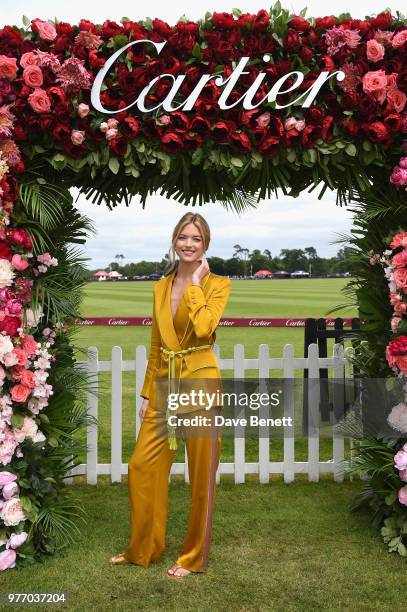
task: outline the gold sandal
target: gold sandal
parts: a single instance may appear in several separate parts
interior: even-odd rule
[[[173,578],[183,578],[193,573],[192,571],[175,564],[174,566],[167,571],[167,576]],[[185,570],[189,573],[188,574],[178,575],[175,574],[175,572],[180,568]],[[170,571],[173,570],[172,572]]]
[[[115,565],[124,564],[128,564],[128,562],[124,556],[125,553],[124,552],[117,555],[116,555],[110,559],[110,564]]]

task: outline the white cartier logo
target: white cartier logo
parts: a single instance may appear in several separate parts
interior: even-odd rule
[[[321,88],[331,77],[336,77],[336,80],[341,81],[345,78],[345,73],[340,70],[331,72],[322,70],[311,86],[288,104],[278,104],[277,95],[290,93],[299,88],[304,79],[304,74],[299,71],[293,71],[279,78],[273,85],[265,97],[254,104],[253,99],[268,74],[260,72],[247,90],[239,99],[232,103],[228,103],[228,98],[235,87],[241,75],[249,73],[244,70],[251,58],[242,56],[231,74],[226,78],[218,74],[204,74],[186,99],[177,105],[172,105],[187,75],[175,75],[164,73],[152,79],[133,102],[124,108],[110,110],[103,107],[100,98],[100,94],[104,79],[109,70],[122,53],[132,46],[141,43],[149,43],[154,46],[159,55],[167,42],[158,43],[144,38],[129,43],[113,53],[96,76],[91,91],[91,103],[97,111],[107,114],[114,114],[125,111],[134,106],[140,111],[144,113],[154,112],[160,108],[167,113],[180,110],[185,111],[192,110],[206,84],[214,79],[215,84],[223,89],[217,101],[221,110],[228,110],[240,104],[245,110],[252,110],[266,103],[274,102],[276,109],[286,108],[293,105],[307,108],[312,104]],[[171,88],[164,100],[152,107],[145,107],[145,98],[160,78],[167,78],[173,81]],[[263,61],[267,62],[271,59],[269,55],[263,55]],[[287,85],[287,81],[292,79],[294,81]]]

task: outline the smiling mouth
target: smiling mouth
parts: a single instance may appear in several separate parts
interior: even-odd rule
[[[182,252],[188,254],[194,254],[194,251],[183,250]]]

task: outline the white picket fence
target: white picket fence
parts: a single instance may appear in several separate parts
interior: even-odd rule
[[[295,438],[291,427],[284,427],[284,461],[270,461],[270,440],[267,429],[263,425],[259,443],[258,462],[248,462],[245,458],[245,437],[234,437],[234,462],[220,462],[216,476],[218,484],[222,474],[233,474],[235,483],[244,483],[246,474],[258,474],[260,483],[268,483],[270,474],[283,474],[285,482],[293,482],[296,473],[307,473],[309,481],[318,481],[321,473],[332,473],[334,481],[343,481],[344,437],[341,431],[332,427],[332,459],[321,462],[319,454],[319,437],[318,433],[320,388],[319,384],[309,384],[308,395],[308,413],[309,423],[313,423],[313,435],[308,438],[308,461],[295,461]],[[133,372],[135,377],[135,407],[134,422],[136,439],[140,426],[139,411],[142,401],[140,394],[147,364],[146,346],[138,345],[134,360],[123,360],[121,346],[112,347],[112,361],[99,361],[97,347],[88,347],[88,361],[76,363],[83,368],[97,381],[99,372],[111,372],[111,463],[98,463],[98,426],[89,426],[87,432],[87,462],[72,468],[65,481],[69,484],[77,480],[69,477],[75,474],[85,475],[87,484],[97,484],[98,475],[110,475],[112,482],[121,482],[123,475],[128,473],[128,459],[123,463],[122,450],[122,372]],[[332,356],[323,358],[318,355],[317,344],[310,344],[308,357],[295,357],[293,344],[285,344],[282,358],[269,357],[269,344],[259,344],[258,358],[246,358],[243,344],[235,344],[233,358],[221,358],[219,346],[215,344],[214,348],[221,370],[232,370],[234,379],[244,379],[247,370],[256,370],[260,380],[271,377],[271,370],[282,370],[284,379],[294,379],[296,369],[308,369],[309,380],[319,379],[319,367],[332,370],[332,380],[343,380],[348,359],[348,351],[352,351],[351,347],[345,350],[341,344],[333,345]],[[185,482],[189,482],[187,453],[185,448],[185,462],[173,462],[169,478],[174,474],[184,474]],[[292,392],[284,393],[284,416],[294,418],[294,406],[293,387]],[[98,419],[98,394],[88,392],[88,413]],[[343,401],[341,394],[342,385],[336,384],[334,388],[334,403]],[[260,406],[259,417],[264,417]],[[92,387],[97,389],[96,383],[92,381]]]

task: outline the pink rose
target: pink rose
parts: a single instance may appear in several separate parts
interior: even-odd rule
[[[378,70],[376,71],[371,71],[367,73],[363,76],[363,91],[368,94],[379,102],[383,103],[386,97],[387,77],[384,70]]]
[[[29,266],[29,262],[23,257],[19,254],[18,255],[17,253],[13,255],[11,262],[12,264],[17,270],[22,271],[24,270]]]
[[[401,297],[398,293],[394,292],[390,292],[390,301],[391,305],[395,305],[399,303],[401,301]]]
[[[269,125],[270,121],[270,113],[266,112],[264,113],[262,113],[258,118],[257,116],[256,122],[259,127],[266,127]]]
[[[37,19],[32,21],[36,24],[40,38],[47,41],[52,41],[56,39],[57,33],[55,27],[49,22],[44,21]]]
[[[402,302],[394,305],[394,311],[396,315],[401,316],[401,315],[406,313],[407,311],[407,303],[403,302]]]
[[[400,479],[404,482],[407,482],[407,469],[406,469],[399,471],[399,475]]]
[[[31,392],[30,388],[22,384],[18,383],[11,388],[11,397],[13,401],[18,402],[25,402],[29,396]]]
[[[403,169],[407,169],[407,157],[402,157],[400,160],[398,165]]]
[[[391,105],[397,112],[401,112],[404,108],[406,104],[407,97],[404,93],[397,89],[391,89],[387,94],[387,99],[391,104]]]
[[[118,135],[118,130],[115,128],[111,128],[107,130],[105,135],[107,140],[110,140]]]
[[[8,569],[13,568],[15,567],[16,553],[14,549],[10,548],[0,552],[0,571],[4,571]]]
[[[20,365],[24,366],[27,362],[28,357],[25,351],[19,347],[14,347],[13,352],[14,352],[16,356],[18,361],[17,360],[18,365]]]
[[[17,479],[17,475],[11,472],[7,471],[3,470],[5,471],[0,471],[0,487],[1,487],[7,484],[16,480]]]
[[[25,68],[30,65],[38,65],[39,63],[39,55],[33,52],[26,52],[21,56],[20,61],[20,65],[24,68]]]
[[[50,111],[51,107],[51,103],[49,98],[45,90],[40,88],[36,88],[28,97],[28,101],[35,112],[40,113],[46,112]]]
[[[377,40],[372,39],[367,42],[367,48],[366,46],[367,53],[367,57],[369,61],[376,62],[382,60],[385,54],[385,49],[383,45],[376,41]]]
[[[401,320],[401,318],[399,317],[393,317],[391,321],[391,328],[393,332],[395,332]]]
[[[88,105],[84,103],[80,103],[78,107],[78,115],[82,118],[83,118],[88,115],[89,111],[90,110]]]
[[[2,492],[2,494],[5,500],[8,500],[15,496],[19,493],[20,489],[16,481],[4,485]]]
[[[170,124],[171,120],[169,116],[170,115],[161,115],[157,120],[157,122],[158,124],[163,126],[168,125]]]
[[[23,74],[24,81],[28,86],[33,88],[40,87],[43,83],[43,75],[41,70],[39,66],[35,65],[29,65],[24,69]]]
[[[392,257],[392,264],[397,267],[403,267],[407,265],[407,249],[404,249],[404,250],[398,253]]]
[[[14,351],[10,351],[12,352],[5,353],[2,360],[6,368],[12,367],[18,363],[18,358],[15,354]]]
[[[30,357],[35,354],[38,347],[38,344],[35,340],[32,335],[28,335],[23,338],[23,342],[22,345],[24,350],[28,356],[29,357]]]
[[[286,130],[290,130],[295,128],[297,121],[295,117],[290,117],[286,119],[284,123],[284,126]]]
[[[398,495],[399,502],[403,505],[406,505],[407,507],[407,486],[404,486],[399,490]]]
[[[393,171],[390,177],[390,182],[391,182],[398,187],[403,186],[407,183],[407,170],[399,167],[400,166],[396,166]]]
[[[33,371],[27,369],[23,369],[21,373],[21,377],[20,380],[21,384],[22,384],[32,389],[36,386],[36,380],[35,375]]]
[[[395,249],[399,246],[407,246],[407,232],[402,232],[397,234],[393,237],[393,238],[390,244],[391,248]]]
[[[19,547],[26,541],[28,537],[28,533],[24,531],[23,531],[19,533],[18,534],[14,533],[10,536],[8,543],[8,548],[15,549]]]
[[[6,373],[3,367],[1,365],[0,368],[0,382],[4,380],[6,377]]]
[[[298,120],[295,125],[295,129],[298,131],[302,131],[305,127],[305,121],[303,120]]]
[[[392,41],[392,46],[395,48],[399,48],[403,46],[407,41],[407,30],[403,30],[403,31],[397,33],[393,36]]]
[[[107,122],[108,128],[117,128],[119,122],[118,121],[118,120],[113,118],[109,118]]]
[[[9,80],[13,80],[16,78],[18,69],[17,67],[16,58],[11,58],[4,55],[0,55],[0,77]]]
[[[85,132],[80,130],[72,130],[71,136],[71,140],[74,145],[78,145],[82,144],[85,138]]]
[[[402,288],[404,289],[407,285],[407,269],[405,268],[399,268],[395,270],[394,275],[394,280],[396,284],[397,287]]]
[[[394,459],[394,465],[396,469],[401,470],[407,469],[407,452],[401,449],[395,454]]]

